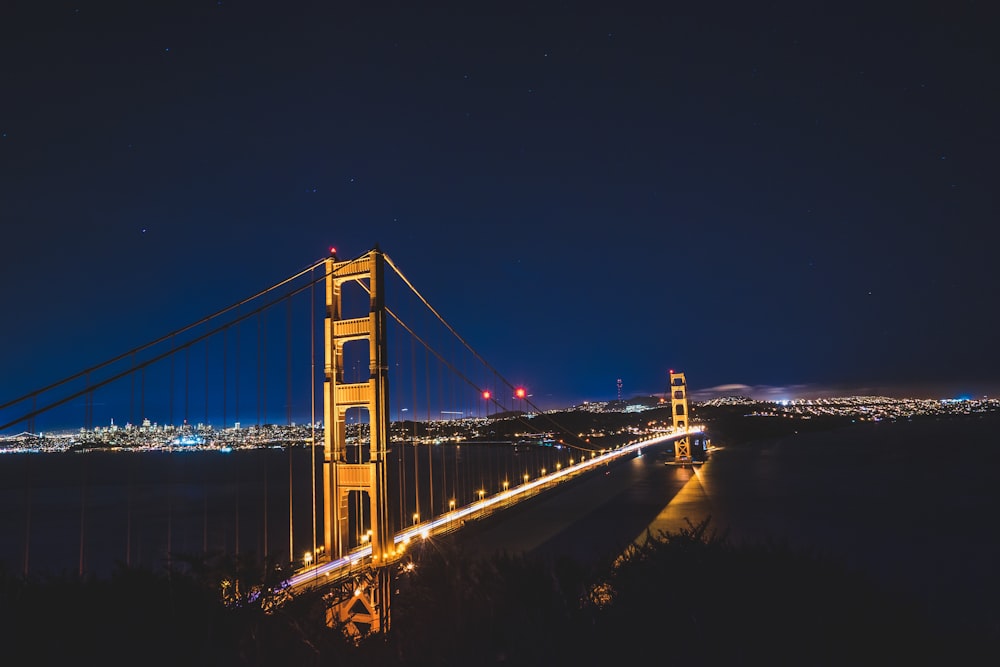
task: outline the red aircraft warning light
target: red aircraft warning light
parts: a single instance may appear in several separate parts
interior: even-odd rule
[[[526,397],[526,392],[524,388],[523,387],[520,387],[516,388],[515,393],[516,398],[522,399]]]
[[[491,398],[491,393],[489,390],[485,390],[483,391],[482,392],[482,398],[488,400]]]

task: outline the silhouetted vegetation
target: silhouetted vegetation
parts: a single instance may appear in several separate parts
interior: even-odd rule
[[[491,558],[470,558],[448,540],[430,540],[410,554],[416,567],[396,578],[390,633],[370,635],[357,644],[326,624],[323,595],[311,591],[268,611],[269,585],[280,572],[266,564],[204,561],[180,574],[160,574],[124,569],[105,581],[62,578],[29,581],[3,572],[0,619],[6,656],[20,655],[20,664],[249,665],[483,665],[624,664],[633,661],[694,665],[881,665],[994,664],[999,655],[995,637],[935,625],[916,603],[830,561],[778,545],[734,546],[704,523],[674,534],[649,535],[643,546],[634,546],[615,563],[552,562],[500,553]],[[234,581],[241,581],[241,596],[221,595],[235,589]]]

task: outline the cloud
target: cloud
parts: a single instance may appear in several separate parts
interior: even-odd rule
[[[770,401],[827,397],[844,394],[827,387],[805,384],[777,386],[771,385],[750,385],[739,383],[728,383],[700,389],[690,392],[690,397],[694,400],[703,401],[725,396],[741,396],[759,400]]]
[[[702,390],[701,391],[711,392],[716,394],[735,393],[745,392],[753,389],[750,385],[742,384],[726,384],[724,385],[720,385]]]
[[[900,398],[940,398],[960,396],[973,396],[998,395],[997,387],[986,387],[957,384],[953,386],[938,383],[922,386],[912,384],[904,385],[858,385],[854,386],[809,384],[775,385],[750,385],[739,383],[730,383],[689,391],[689,397],[694,400],[704,401],[725,396],[741,396],[764,401],[772,401],[865,396],[882,396]]]

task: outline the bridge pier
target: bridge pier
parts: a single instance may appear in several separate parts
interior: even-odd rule
[[[369,634],[387,631],[389,626],[389,597],[391,593],[391,580],[392,568],[384,565],[367,569],[349,581],[342,582],[324,596],[327,603],[326,622],[329,627],[342,628],[345,634],[352,639],[359,640]]]

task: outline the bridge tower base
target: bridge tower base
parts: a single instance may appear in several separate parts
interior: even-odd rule
[[[391,587],[391,567],[371,567],[352,580],[345,582],[324,596],[327,604],[326,615],[326,624],[332,628],[341,628],[346,636],[357,641],[372,633],[380,633],[388,630],[389,624],[388,610]]]

